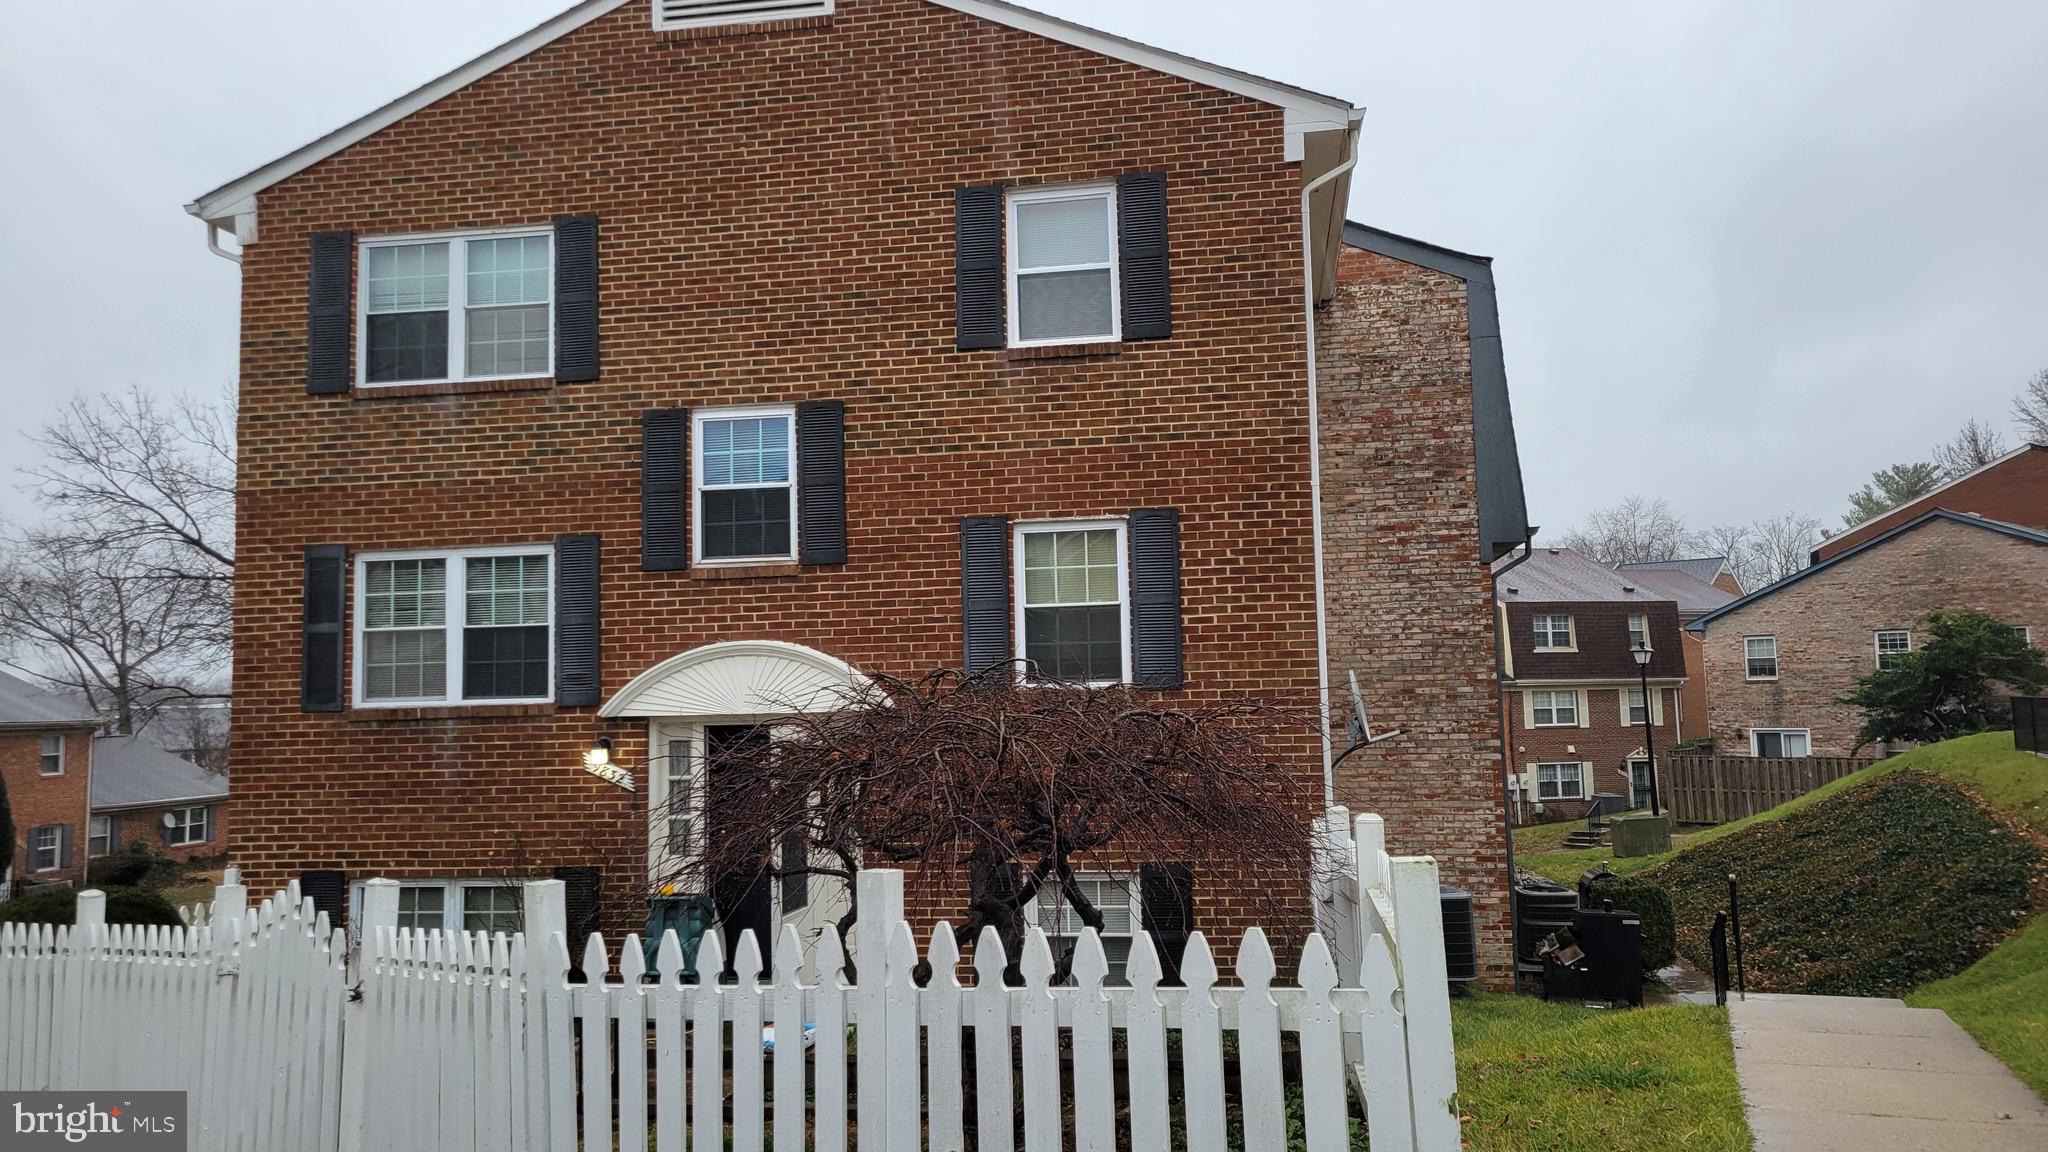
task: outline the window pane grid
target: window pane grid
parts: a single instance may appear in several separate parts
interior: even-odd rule
[[[369,385],[546,374],[552,368],[552,235],[540,234],[410,243],[372,243],[361,248],[362,380]]]
[[[357,652],[363,702],[449,702],[452,696],[462,699],[544,699],[550,692],[552,633],[551,554],[541,553],[364,560],[361,567],[360,630]],[[461,633],[451,632],[450,616],[460,614]],[[450,599],[459,596],[461,602],[451,610]]]
[[[438,886],[404,886],[399,891],[397,928],[417,931],[438,930],[444,927],[445,890]]]
[[[470,885],[462,888],[463,917],[463,932],[515,933],[521,930],[520,894],[510,886],[488,885]]]
[[[1745,641],[1747,676],[1751,678],[1774,678],[1778,673],[1775,637],[1748,637]]]
[[[793,417],[785,413],[754,416],[708,417],[698,427],[698,463],[695,480],[699,510],[698,537],[700,559],[725,560],[789,557],[793,550]]]
[[[1114,529],[1028,531],[1023,536],[1023,615],[1026,658],[1039,676],[1074,682],[1101,682],[1122,679],[1124,645],[1121,582],[1119,576],[1119,533]]]
[[[1075,882],[1082,894],[1103,917],[1104,926],[1099,936],[1109,964],[1106,983],[1120,985],[1125,983],[1132,934],[1137,925],[1129,883],[1113,877],[1075,876]],[[1039,925],[1056,949],[1078,939],[1086,926],[1057,887],[1049,886],[1040,890],[1038,902]]]
[[[1537,691],[1532,693],[1531,706],[1533,724],[1540,726],[1567,726],[1577,724],[1577,696],[1575,692],[1563,691]]]

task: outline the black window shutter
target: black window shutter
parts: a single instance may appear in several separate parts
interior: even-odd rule
[[[1179,556],[1179,519],[1175,509],[1141,509],[1130,512],[1129,529],[1133,684],[1143,688],[1177,689],[1183,686],[1183,653]]]
[[[600,375],[598,320],[598,263],[597,216],[590,214],[559,217],[554,221],[556,280],[556,380],[561,383],[595,381]]]
[[[299,885],[301,898],[309,898],[313,901],[316,914],[323,913],[327,915],[330,928],[345,925],[347,921],[347,877],[345,872],[336,870],[310,870],[300,872]]]
[[[1122,334],[1124,340],[1163,339],[1172,335],[1169,254],[1165,176],[1163,172],[1130,173],[1119,178],[1117,195]]]
[[[808,565],[841,565],[847,561],[845,456],[842,401],[808,401],[796,405],[796,428],[800,563]]]
[[[558,536],[556,543],[556,653],[556,703],[560,706],[592,706],[600,703],[601,665],[599,582],[600,538],[595,534]]]
[[[601,919],[602,871],[599,867],[579,866],[560,866],[552,869],[552,878],[563,882],[565,936],[573,961],[570,978],[579,981],[583,980],[580,964],[584,950],[582,942],[599,929]]]
[[[642,569],[664,571],[686,569],[688,560],[688,483],[687,474],[689,415],[687,409],[657,409],[642,413]]]
[[[307,348],[308,365],[307,388],[308,394],[338,394],[350,391],[350,350],[354,319],[351,288],[354,241],[352,232],[314,232],[310,238],[308,297],[309,314]]]
[[[302,607],[302,712],[337,712],[343,709],[345,676],[343,631],[345,611],[346,547],[341,545],[315,545],[304,548],[304,573]]]
[[[970,676],[1012,662],[1009,608],[1009,528],[1006,516],[964,518],[960,528],[964,649],[964,669]]]
[[[956,188],[955,195],[956,293],[956,348],[963,350],[1003,348],[1006,343],[1005,285],[1002,230],[1002,190],[1000,184]]]
[[[1149,863],[1140,866],[1141,926],[1151,937],[1160,961],[1164,985],[1181,985],[1180,964],[1189,934],[1195,930],[1194,879],[1191,865],[1184,863]]]

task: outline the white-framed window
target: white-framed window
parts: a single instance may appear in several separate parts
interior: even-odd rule
[[[514,934],[523,928],[522,889],[513,885],[490,883],[460,884],[462,916],[461,931]]]
[[[427,552],[361,554],[356,561],[354,696],[358,707],[409,706],[489,702],[544,702],[552,697],[553,554],[547,547],[515,546]]]
[[[785,562],[797,559],[797,530],[795,514],[795,412],[791,405],[759,407],[699,409],[692,413],[692,478],[695,513],[691,518],[695,561],[701,564]]]
[[[1804,757],[1810,755],[1810,729],[1751,729],[1751,755],[1767,758],[1783,758]]]
[[[440,884],[422,885],[402,885],[398,894],[397,928],[417,931],[442,929],[445,925],[447,887]]]
[[[1577,762],[1559,762],[1555,763],[1539,763],[1535,765],[1538,800],[1583,799],[1585,794],[1583,765]]]
[[[1909,630],[1878,630],[1874,635],[1876,667],[1881,670],[1893,668],[1897,665],[1899,656],[1911,650],[1911,638]]]
[[[1775,636],[1749,636],[1744,639],[1746,667],[1746,678],[1750,680],[1772,680],[1778,677],[1778,654]]]
[[[57,870],[63,866],[63,840],[65,828],[61,825],[47,825],[31,829],[28,836],[29,856],[28,865],[31,872],[41,872]]]
[[[1571,615],[1553,614],[1537,614],[1531,617],[1536,651],[1564,651],[1575,650],[1575,625]]]
[[[656,826],[653,831],[653,854],[656,859],[679,863],[691,857],[696,851],[694,839],[699,764],[696,757],[697,735],[693,730],[668,734],[663,754],[657,762],[651,802],[656,815]]]
[[[545,376],[553,372],[553,237],[548,228],[367,239],[359,244],[358,337],[358,385],[372,386]]]
[[[1648,707],[1643,690],[1639,688],[1631,688],[1622,690],[1624,716],[1622,721],[1629,726],[1642,726],[1648,717]]]
[[[1630,650],[1651,647],[1651,638],[1648,615],[1632,614],[1627,619]]]
[[[206,806],[194,806],[169,810],[165,838],[166,844],[173,847],[194,845],[204,843],[211,839],[211,808]]]
[[[1127,985],[1127,967],[1134,934],[1142,924],[1139,890],[1136,879],[1103,873],[1075,873],[1075,884],[1103,918],[1103,930],[1098,934],[1108,961],[1107,985]],[[1038,925],[1046,934],[1055,956],[1076,943],[1086,927],[1055,884],[1042,887],[1032,910]]]
[[[1529,692],[1530,727],[1572,727],[1578,725],[1579,696],[1575,690],[1533,690]]]
[[[88,857],[100,857],[108,855],[113,851],[113,843],[112,816],[90,816],[88,834]]]
[[[397,928],[418,931],[439,930],[511,934],[523,930],[523,882],[516,879],[479,879],[463,880],[429,879],[400,881],[397,905]],[[359,923],[364,889],[360,883],[351,886],[351,923]]]
[[[39,773],[44,776],[62,776],[65,770],[65,737],[61,734],[46,734],[41,737]]]
[[[1116,192],[1113,184],[1011,190],[1007,197],[1007,243],[1009,342],[1012,347],[1112,341],[1120,334],[1120,275],[1117,261]]]
[[[1120,520],[1019,523],[1013,540],[1016,644],[1031,675],[1046,680],[1080,684],[1126,683],[1130,672],[1126,523]]]

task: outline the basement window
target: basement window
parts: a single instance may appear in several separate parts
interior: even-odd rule
[[[750,24],[833,15],[835,0],[652,0],[653,27],[657,30],[670,30]]]

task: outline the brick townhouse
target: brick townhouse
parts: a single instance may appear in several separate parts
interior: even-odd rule
[[[222,855],[226,850],[229,795],[228,777],[157,746],[158,733],[134,736],[104,736],[95,741],[87,855],[97,857],[140,843],[152,850],[182,861]]]
[[[1937,507],[1696,620],[1689,627],[1703,636],[1707,671],[1713,687],[1709,705],[1709,730],[1718,753],[1772,757],[1856,754],[1862,711],[1839,702],[1859,678],[1881,666],[1889,655],[1917,647],[1916,627],[1929,611],[1977,609],[2025,630],[2037,644],[2048,631],[2048,532]],[[2036,498],[2048,505],[2048,483]]]
[[[1830,536],[1812,551],[1811,562],[1820,563],[1939,508],[2048,531],[2048,445],[2028,443],[1981,467],[1949,481],[1913,501]]]
[[[11,675],[0,673],[0,784],[4,784],[14,828],[13,865],[3,881],[10,891],[48,883],[77,883],[85,874],[89,782],[93,773],[93,734],[100,721],[70,697],[44,690]]]
[[[1640,587],[1665,596],[1674,602],[1681,627],[1681,644],[1684,650],[1686,682],[1680,690],[1680,739],[1686,741],[1706,740],[1708,736],[1709,685],[1705,667],[1703,636],[1684,627],[1707,613],[1736,600],[1743,592],[1723,556],[1664,561],[1615,564],[1615,568]]]
[[[1524,822],[1539,815],[1585,816],[1595,795],[1613,795],[1633,809],[1650,807],[1650,752],[1661,758],[1680,737],[1686,672],[1677,605],[1668,595],[1567,548],[1538,548],[1522,563],[1497,562],[1499,606],[1508,643],[1502,704],[1515,792],[1511,808]],[[1641,645],[1651,650],[1647,673],[1650,733],[1645,736],[1643,676],[1632,652]]]
[[[1507,972],[1497,743],[1460,746],[1494,710],[1487,559],[1526,536],[1496,331],[1475,323],[1464,279],[1440,275],[1427,338],[1457,352],[1433,386],[1462,392],[1446,427],[1429,411],[1319,405],[1316,326],[1345,277],[1343,216],[1360,114],[1350,104],[982,0],[814,0],[750,24],[745,5],[592,0],[344,128],[201,198],[188,210],[239,240],[243,274],[233,851],[255,885],[304,877],[339,913],[365,877],[398,877],[406,923],[493,928],[516,921],[503,881],[575,868],[609,931],[640,926],[648,874],[716,830],[720,777],[705,778],[707,749],[728,764],[760,723],[858,675],[1029,662],[1058,679],[1130,683],[1165,700],[1314,695],[1389,622],[1339,617],[1319,549],[1398,574],[1405,545],[1339,538],[1323,483],[1397,491],[1422,468],[1445,497],[1415,503],[1406,535],[1463,561],[1415,578],[1424,605],[1384,634],[1424,646],[1439,613],[1457,637],[1406,714],[1439,745],[1440,783],[1394,818],[1395,850],[1436,852],[1499,928],[1484,952],[1489,977]],[[1196,859],[1191,907],[1157,908],[1132,876],[1098,878],[1118,922],[1194,924],[1230,943],[1274,893],[1306,924],[1306,885],[1269,877],[1258,894],[1206,874]],[[727,926],[815,925],[834,897],[815,881],[728,901]],[[1313,815],[1329,795],[1328,750],[1305,738],[1276,767],[1275,785]],[[645,787],[629,792],[580,768],[599,739]],[[1386,439],[1339,474],[1317,466],[1327,445]],[[648,818],[678,795],[695,816],[678,836]],[[1346,799],[1372,808],[1379,779],[1346,778]],[[1404,694],[1396,671],[1368,679],[1373,702]]]

